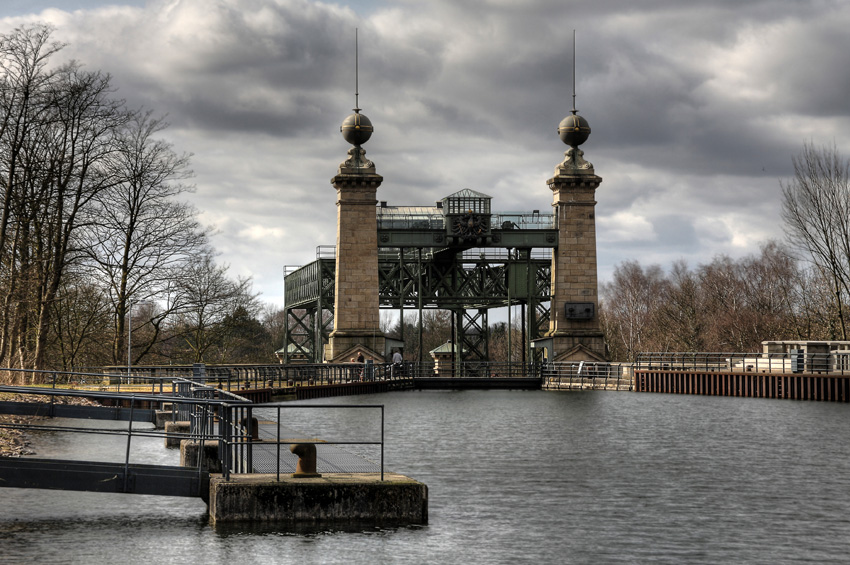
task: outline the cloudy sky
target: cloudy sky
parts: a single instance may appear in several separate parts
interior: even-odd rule
[[[835,146],[847,156],[850,147],[850,3],[844,0],[468,0],[114,0],[1,0],[0,33],[34,21],[55,25],[55,38],[68,44],[57,60],[75,59],[109,73],[129,106],[151,108],[172,123],[165,135],[179,151],[191,152],[197,190],[191,197],[205,223],[216,225],[215,246],[234,275],[251,275],[264,300],[283,305],[282,268],[313,261],[317,246],[335,244],[335,192],[329,182],[349,148],[338,127],[354,106],[354,29],[360,28],[360,105],[376,129],[365,149],[385,181],[377,196],[391,205],[427,205],[464,187],[492,195],[494,211],[547,209],[552,197],[545,183],[564,156],[555,128],[572,106],[572,29],[577,33],[577,107],[594,131],[583,149],[604,181],[597,192],[597,227],[600,280],[607,280],[618,263],[630,259],[667,266],[679,258],[695,265],[723,252],[736,258],[756,251],[767,238],[782,238],[779,180],[791,175],[791,159],[806,142]]]

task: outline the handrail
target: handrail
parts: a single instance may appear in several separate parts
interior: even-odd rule
[[[202,445],[207,442],[217,442],[219,446],[219,456],[225,476],[229,478],[231,472],[254,473],[253,449],[255,445],[270,445],[270,441],[254,441],[253,411],[272,409],[276,410],[277,445],[275,449],[277,463],[276,474],[280,477],[280,444],[292,442],[280,440],[281,410],[298,409],[380,409],[380,441],[349,441],[317,440],[313,443],[330,446],[341,445],[380,445],[381,460],[380,465],[381,478],[384,479],[384,430],[385,422],[383,405],[315,405],[252,403],[237,395],[183,379],[175,389],[175,397],[147,394],[112,393],[101,391],[85,391],[54,388],[0,385],[0,392],[22,395],[40,396],[57,397],[87,397],[96,399],[129,402],[131,419],[136,406],[141,402],[170,402],[178,406],[177,410],[190,421],[189,433],[178,433],[134,428],[131,421],[126,429],[84,428],[72,426],[42,426],[25,423],[0,423],[0,429],[47,430],[58,432],[92,434],[127,435],[124,463],[125,469],[125,481],[128,474],[132,437],[168,437],[198,441]],[[202,473],[203,458],[199,456],[197,464],[198,474]]]
[[[647,352],[638,354],[634,364],[635,369],[680,370],[782,373],[825,373],[842,375],[850,373],[850,351],[832,351],[828,353],[811,353],[802,349],[784,352],[733,353],[721,352]]]
[[[265,404],[227,404],[220,417],[222,444],[223,472],[225,480],[229,480],[231,473],[253,473],[255,468],[254,446],[275,446],[275,479],[280,480],[281,445],[289,445],[293,443],[292,438],[281,438],[281,411],[303,409],[329,409],[380,410],[380,441],[348,441],[300,438],[297,443],[312,444],[326,446],[349,445],[380,445],[380,466],[381,480],[384,480],[385,426],[385,416],[384,405],[364,405],[312,404],[308,405],[263,403]],[[276,436],[274,440],[255,437],[253,426],[255,425],[254,410],[272,409],[276,411]]]

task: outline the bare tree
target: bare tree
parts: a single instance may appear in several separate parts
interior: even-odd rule
[[[0,217],[0,276],[2,280],[3,322],[0,328],[0,359],[23,366],[42,367],[45,358],[55,301],[65,273],[78,259],[77,235],[84,221],[84,210],[95,196],[112,182],[103,162],[111,152],[114,133],[126,118],[121,102],[113,99],[109,76],[98,72],[85,72],[74,62],[48,72],[48,59],[62,47],[49,42],[50,28],[39,26],[31,28],[22,28],[0,39],[0,57],[3,73],[1,81],[2,123],[0,137],[0,183],[4,192]]]
[[[216,265],[211,252],[207,252],[186,266],[177,283],[178,291],[182,296],[183,305],[177,319],[175,333],[189,350],[192,363],[202,362],[227,337],[225,321],[241,308],[252,316],[256,316],[260,308],[256,294],[251,293],[251,280],[240,278],[233,280],[227,277],[227,266]]]
[[[265,304],[262,309],[260,317],[263,326],[268,334],[268,338],[273,347],[274,352],[285,346],[286,336],[286,310],[272,304]]]
[[[748,256],[736,261],[724,255],[715,257],[711,263],[700,266],[697,272],[704,302],[705,319],[703,323],[706,347],[718,351],[758,351],[761,341],[768,339],[786,339],[794,335],[794,325],[792,321],[798,314],[795,301],[795,289],[799,281],[799,271],[796,263],[787,250],[776,242],[769,242],[763,245],[759,254]]]
[[[79,276],[65,276],[58,297],[52,305],[54,312],[51,317],[52,333],[51,347],[46,359],[49,365],[67,371],[84,367],[102,366],[111,363],[111,356],[102,345],[112,339],[110,328],[111,308],[108,299],[99,287],[91,284]]]
[[[36,158],[34,140],[39,138],[38,132],[49,126],[53,100],[49,86],[55,79],[55,72],[46,70],[50,57],[61,49],[62,45],[50,42],[51,27],[43,26],[16,28],[12,33],[0,36],[0,189],[2,193],[0,216],[0,284],[2,288],[2,311],[0,315],[0,361],[11,363],[11,352],[21,350],[20,344],[28,323],[26,316],[30,311],[32,299],[31,286],[21,279],[32,274],[32,267],[29,256],[30,234],[28,228],[34,218],[30,192],[38,172],[47,168],[47,162],[41,157]],[[27,168],[28,161],[35,161],[38,170],[34,171]]]
[[[112,356],[114,364],[123,358],[125,348],[125,324],[131,303],[157,299],[170,307],[156,311],[157,318],[150,320],[154,328],[159,329],[157,322],[180,306],[179,301],[162,301],[169,289],[169,284],[187,261],[191,261],[207,244],[207,233],[198,222],[196,209],[177,198],[193,188],[183,183],[193,173],[188,169],[189,155],[177,155],[169,143],[154,137],[168,125],[161,119],[152,118],[151,112],[138,112],[133,114],[115,140],[115,149],[109,160],[110,172],[116,182],[108,190],[99,193],[89,211],[90,222],[85,233],[85,245],[88,261],[99,279],[104,282],[113,307],[113,323]],[[156,340],[161,333],[154,331],[149,337]]]
[[[627,261],[615,267],[613,282],[601,284],[604,303],[602,312],[608,343],[614,358],[633,361],[639,352],[658,347],[651,338],[658,328],[657,320],[659,313],[660,302],[665,283],[663,274],[659,265],[652,265],[644,269],[635,261]]]
[[[783,198],[782,216],[786,224],[786,232],[789,242],[805,251],[810,261],[830,285],[832,296],[832,310],[837,321],[833,338],[847,339],[846,309],[850,295],[850,161],[841,155],[835,147],[816,147],[811,144],[805,144],[801,154],[793,158],[795,175],[791,181],[781,183]]]
[[[522,338],[521,321],[517,320],[512,320],[511,326],[506,322],[498,322],[490,326],[489,331],[489,353],[490,361],[495,363],[522,362],[522,357],[524,344]]]
[[[83,211],[98,194],[111,186],[113,179],[104,162],[113,150],[114,134],[127,121],[122,102],[111,98],[110,77],[99,72],[85,72],[77,64],[69,64],[59,70],[58,80],[51,84],[54,99],[52,122],[53,127],[45,132],[48,137],[46,159],[50,163],[37,194],[42,199],[42,216],[36,220],[34,232],[40,241],[35,248],[38,279],[38,303],[33,367],[42,367],[52,304],[56,297],[65,269],[80,258],[81,251],[77,244],[77,234],[85,219]]]

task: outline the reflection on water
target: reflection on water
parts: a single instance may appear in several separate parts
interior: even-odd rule
[[[464,392],[403,392],[315,401],[324,404],[386,404],[386,467],[427,483],[430,492],[430,525],[422,527],[375,528],[367,525],[282,531],[270,526],[208,526],[204,503],[192,499],[1,489],[3,510],[0,519],[1,560],[12,563],[150,563],[154,562],[261,563],[517,563],[735,563],[846,562],[844,543],[850,536],[850,454],[845,439],[850,417],[847,406],[840,404],[591,391],[567,392],[468,391]],[[34,442],[40,456],[73,452],[83,460],[105,447],[81,436],[69,441],[47,436]],[[134,449],[150,463],[176,463],[179,453],[164,448],[160,440],[134,440]],[[352,431],[372,426],[341,412],[339,424]],[[315,428],[334,426],[332,422],[316,422]]]

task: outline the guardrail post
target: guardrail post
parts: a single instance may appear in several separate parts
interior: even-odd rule
[[[385,480],[384,479],[384,405],[381,405],[381,466],[381,481]]]
[[[129,462],[131,445],[132,431],[134,407],[135,403],[135,398],[131,398],[131,403],[128,427],[126,451],[125,458],[124,481],[123,492],[128,492],[129,470]]]
[[[192,365],[192,379],[194,382],[204,384],[206,377],[205,364],[201,363],[196,363]]]
[[[247,473],[253,473],[253,460],[252,455],[253,455],[254,427],[253,421],[252,408],[248,407],[246,411],[246,428],[248,441],[247,446],[246,459]]]

